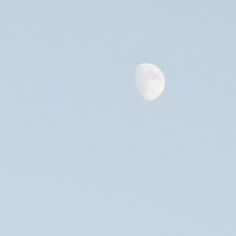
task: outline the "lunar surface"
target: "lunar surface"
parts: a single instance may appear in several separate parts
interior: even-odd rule
[[[147,63],[143,63],[136,66],[136,73],[135,78],[136,76],[136,83],[138,90],[140,94],[145,100],[149,101],[153,101],[157,99],[162,93],[165,87],[165,81],[164,76],[161,70],[157,67],[151,64]]]

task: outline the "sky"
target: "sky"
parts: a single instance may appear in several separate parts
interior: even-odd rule
[[[236,236],[236,200],[236,125],[235,65],[236,57],[235,1],[205,0],[196,1],[124,0],[115,1],[55,0],[32,1],[28,0],[0,1],[0,224],[0,235],[9,236],[79,236],[141,236],[145,235],[152,236]],[[163,93],[155,102],[146,102],[136,90],[134,75],[136,65],[143,62],[158,65],[165,75],[166,85]]]

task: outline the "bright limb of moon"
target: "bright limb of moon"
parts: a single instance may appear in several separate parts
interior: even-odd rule
[[[138,90],[140,94],[145,100],[149,101],[153,101],[159,97],[162,93],[165,87],[165,81],[164,76],[161,70],[157,67],[151,64],[147,63],[143,63],[136,66],[136,82]]]

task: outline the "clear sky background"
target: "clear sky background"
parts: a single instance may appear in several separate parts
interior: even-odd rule
[[[202,1],[114,0],[89,1],[81,0],[43,0],[39,1],[21,0],[1,0],[0,5],[0,196],[0,235],[7,236],[145,236],[236,236],[236,144],[236,94],[236,55],[235,1],[206,0]],[[145,102],[137,92],[134,80],[135,66],[143,61],[158,65],[163,70],[166,80],[166,89],[160,98],[152,103]]]

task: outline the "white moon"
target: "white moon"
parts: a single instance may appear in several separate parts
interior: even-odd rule
[[[165,81],[164,76],[161,70],[157,67],[151,64],[147,63],[143,63],[136,66],[136,82],[138,90],[140,94],[145,100],[149,101],[153,101],[159,97],[162,93],[165,87]]]

